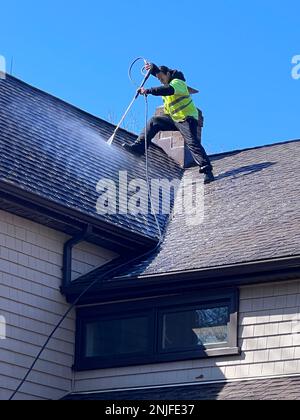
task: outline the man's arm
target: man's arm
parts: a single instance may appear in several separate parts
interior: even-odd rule
[[[147,95],[162,96],[170,96],[175,94],[175,89],[170,85],[166,85],[164,86],[156,87],[148,89],[146,89],[146,93]]]
[[[147,69],[145,70],[151,70],[151,75],[155,77],[157,76],[157,75],[160,71],[159,67],[157,66],[153,63],[148,63],[145,68]]]

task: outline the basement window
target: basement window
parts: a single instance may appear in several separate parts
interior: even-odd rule
[[[193,296],[165,298],[105,305],[98,307],[82,308],[77,310],[76,359],[75,368],[80,371],[85,370],[136,365],[205,358],[228,355],[235,355],[239,353],[237,342],[237,320],[238,294],[236,290],[217,295],[209,293],[204,296],[200,293]]]

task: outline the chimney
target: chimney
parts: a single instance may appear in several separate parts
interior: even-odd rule
[[[154,138],[153,142],[160,147],[171,157],[183,168],[187,168],[194,165],[194,161],[190,152],[184,141],[184,140],[180,132],[161,132]],[[201,141],[202,133],[202,129],[204,121],[203,116],[201,111],[199,110],[198,136],[200,143]],[[164,115],[164,106],[157,108],[155,115],[160,116]]]

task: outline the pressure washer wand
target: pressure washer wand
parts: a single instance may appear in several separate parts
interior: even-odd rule
[[[115,137],[122,124],[129,112],[137,98],[139,97],[140,93],[140,89],[144,87],[145,84],[151,75],[152,69],[150,69],[145,76],[141,85],[138,89],[134,97],[124,114],[120,122],[116,128],[113,134],[107,142],[108,145],[112,145],[115,139]]]

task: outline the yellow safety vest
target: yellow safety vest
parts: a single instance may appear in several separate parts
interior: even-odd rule
[[[165,112],[168,116],[169,114],[175,122],[180,122],[185,121],[188,117],[192,117],[198,120],[198,111],[193,101],[189,92],[187,84],[183,80],[175,79],[170,82],[170,86],[174,87],[175,94],[171,96],[165,96],[163,97]]]

